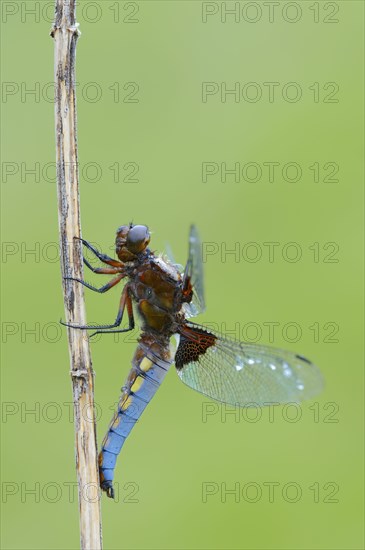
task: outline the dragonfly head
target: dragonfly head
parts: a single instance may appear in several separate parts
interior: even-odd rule
[[[145,251],[150,241],[150,234],[147,226],[130,224],[128,225],[122,226],[117,229],[116,240],[116,252],[119,259],[124,262],[133,261],[137,255]]]

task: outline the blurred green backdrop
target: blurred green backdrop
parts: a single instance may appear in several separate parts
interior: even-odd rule
[[[215,324],[244,338],[296,350],[315,360],[325,375],[326,390],[315,402],[292,406],[235,415],[181,385],[173,369],[123,449],[117,469],[119,502],[102,499],[104,546],[108,549],[277,549],[363,549],[363,383],[363,286],[363,3],[358,1],[316,2],[214,2],[153,0],[133,2],[79,2],[78,17],[82,34],[77,47],[78,128],[83,236],[111,254],[116,227],[130,221],[149,225],[153,232],[152,249],[163,250],[169,242],[177,262],[185,263],[189,223],[196,222],[209,253],[205,266],[208,312],[198,321]],[[52,2],[2,2],[2,248],[3,274],[2,287],[2,547],[8,549],[75,549],[79,544],[72,420],[70,416],[71,391],[66,336],[57,323],[63,312],[57,248],[57,205],[54,178],[53,45],[48,33],[52,18]],[[106,336],[92,344],[98,411],[98,439],[102,439],[129,367],[135,344],[132,338],[116,341]],[[88,321],[107,322],[115,318],[120,288],[102,296],[86,293]],[[224,253],[238,249],[238,257]]]

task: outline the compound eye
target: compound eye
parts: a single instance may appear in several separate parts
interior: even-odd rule
[[[133,253],[138,253],[144,250],[148,244],[150,240],[150,235],[147,226],[139,225],[134,225],[129,231],[126,244],[128,249]]]
[[[117,229],[116,233],[121,235],[124,236],[128,233],[130,228],[129,227],[128,225],[123,225],[125,226],[121,226]]]

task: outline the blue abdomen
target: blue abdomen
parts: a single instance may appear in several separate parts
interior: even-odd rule
[[[99,457],[99,468],[101,488],[112,498],[114,497],[113,482],[117,458],[126,439],[148,404],[156,392],[165,376],[171,364],[171,356],[168,344],[162,345],[155,342],[151,345],[148,337],[142,336],[132,362],[132,368],[128,376],[119,401],[118,408],[111,422],[107,433],[104,439]]]

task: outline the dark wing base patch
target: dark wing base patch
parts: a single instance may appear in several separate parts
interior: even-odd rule
[[[192,362],[196,362],[200,356],[204,354],[206,350],[215,344],[217,338],[212,334],[199,328],[191,328],[186,326],[180,331],[180,341],[175,356],[175,365],[177,369],[181,369],[186,365]]]

